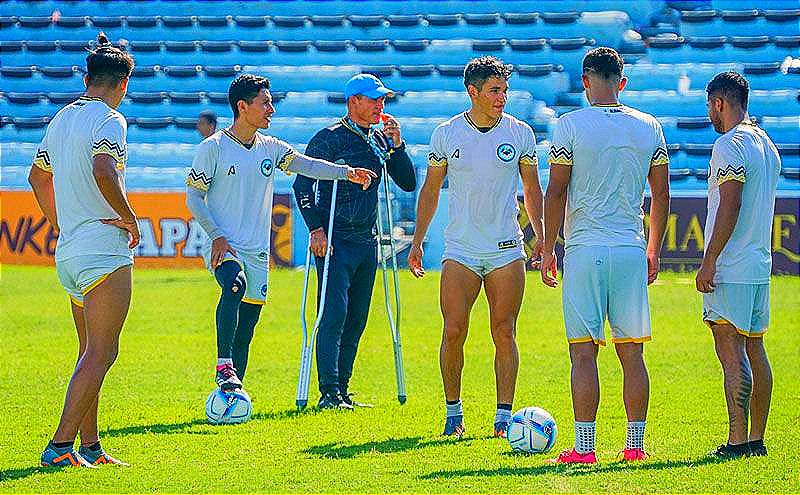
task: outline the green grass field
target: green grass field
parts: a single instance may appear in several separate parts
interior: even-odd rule
[[[505,441],[490,438],[494,407],[493,350],[487,326],[487,305],[482,297],[473,311],[463,378],[467,437],[457,443],[441,437],[443,402],[438,365],[441,319],[438,308],[438,272],[418,282],[403,274],[403,333],[409,401],[402,407],[396,401],[390,339],[380,294],[376,291],[371,318],[361,346],[352,386],[359,398],[377,406],[352,412],[295,412],[294,404],[300,337],[297,313],[303,274],[279,269],[271,273],[270,300],[257,327],[245,386],[254,400],[254,419],[243,425],[217,427],[205,423],[203,401],[213,386],[212,369],[215,357],[213,314],[218,289],[203,270],[135,270],[134,297],[117,362],[106,380],[101,405],[101,435],[106,449],[133,467],[53,471],[37,468],[40,453],[57,423],[67,382],[74,363],[77,343],[66,299],[52,268],[3,267],[0,281],[0,322],[4,364],[0,370],[0,491],[11,492],[591,492],[800,492],[800,461],[796,455],[800,417],[800,310],[800,278],[774,278],[772,286],[772,325],[766,339],[776,379],[766,442],[771,456],[721,463],[710,462],[703,455],[725,439],[727,428],[720,367],[713,352],[711,335],[699,320],[700,299],[689,276],[667,274],[650,290],[654,340],[645,349],[652,387],[646,444],[652,459],[629,467],[616,461],[626,431],[621,396],[621,372],[612,348],[601,349],[600,365],[602,393],[598,422],[598,465],[591,467],[555,467],[544,464],[545,456],[514,455]],[[556,450],[570,447],[573,439],[567,347],[563,333],[559,290],[549,290],[531,273],[517,333],[522,361],[515,406],[540,405],[551,412],[560,426]]]

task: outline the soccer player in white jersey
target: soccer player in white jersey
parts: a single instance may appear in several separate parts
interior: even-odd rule
[[[266,302],[269,258],[274,173],[276,169],[322,179],[344,179],[360,184],[366,189],[376,175],[368,170],[335,164],[300,154],[287,143],[256,131],[268,127],[274,110],[268,79],[250,74],[242,74],[232,82],[229,89],[229,102],[235,118],[232,126],[216,132],[202,142],[187,176],[187,206],[209,237],[210,242],[204,254],[205,262],[222,289],[216,311],[217,350],[216,382],[224,391],[241,388],[247,364],[250,341],[262,307]]]
[[[71,301],[71,309],[79,340],[79,359],[69,383],[59,426],[41,456],[42,466],[74,466],[93,467],[99,464],[124,464],[106,454],[100,446],[97,418],[99,392],[104,378],[117,356],[120,333],[128,311],[131,297],[132,250],[140,241],[135,215],[127,199],[124,184],[126,158],[126,119],[116,110],[125,94],[134,63],[129,55],[115,47],[101,34],[98,38],[98,47],[87,56],[86,94],[65,107],[54,116],[36,153],[29,176],[29,181],[40,207],[51,224],[59,233],[55,255],[57,274]],[[77,453],[73,445],[79,432],[81,442]]]
[[[542,226],[542,192],[538,181],[534,133],[529,125],[503,112],[507,99],[509,69],[495,57],[480,57],[471,61],[464,70],[464,83],[471,101],[471,108],[455,116],[435,129],[431,141],[426,180],[419,194],[416,229],[408,258],[409,267],[416,277],[424,276],[422,243],[438,204],[439,194],[445,179],[449,178],[449,221],[446,229],[440,292],[440,303],[444,324],[440,355],[440,363],[446,403],[445,435],[459,438],[465,431],[461,398],[461,377],[464,360],[463,347],[466,339],[471,309],[483,286],[489,304],[491,333],[496,352],[494,364],[496,377],[497,407],[494,422],[494,436],[504,437],[509,424],[519,364],[519,355],[515,339],[516,323],[522,300],[525,282],[525,255],[522,233],[517,219],[518,211],[517,189],[521,176],[526,210],[536,234],[535,259],[541,254]]]
[[[649,394],[649,380],[643,357],[643,343],[650,340],[650,321],[647,286],[656,279],[659,269],[659,258],[669,210],[668,156],[661,127],[655,117],[620,104],[617,98],[627,81],[623,74],[623,61],[615,50],[601,46],[584,56],[582,82],[590,106],[561,116],[554,131],[549,155],[550,177],[545,198],[545,236],[541,270],[543,283],[552,287],[557,286],[555,246],[563,220],[565,249],[562,302],[571,363],[571,381],[575,426],[575,448],[563,451],[554,461],[561,463],[595,463],[595,422],[600,393],[597,366],[598,347],[605,344],[605,319],[609,321],[614,345],[623,370],[623,396],[628,422],[624,461],[646,459],[643,441]],[[645,187],[650,182],[651,204],[649,238],[645,239],[642,209]]]
[[[696,277],[696,287],[703,295],[703,319],[712,329],[716,352],[723,369],[725,394],[729,419],[728,442],[720,446],[710,454],[723,459],[750,455],[763,456],[767,454],[763,441],[771,399],[772,373],[763,342],[763,336],[769,324],[769,286],[772,262],[771,251],[771,232],[777,183],[781,167],[778,151],[766,133],[750,120],[747,113],[749,85],[743,76],[735,72],[725,72],[715,76],[707,86],[708,115],[716,131],[722,135],[715,142],[712,153],[708,183],[708,210],[705,228],[705,250],[701,266]]]

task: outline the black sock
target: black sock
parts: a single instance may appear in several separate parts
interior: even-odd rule
[[[242,302],[239,306],[238,317],[238,322],[233,342],[233,350],[232,354],[234,367],[240,380],[244,380],[244,377],[248,362],[249,348],[253,336],[255,324],[257,324],[262,306],[257,304],[246,303]]]
[[[232,358],[232,349],[237,326],[240,303],[246,289],[246,282],[241,266],[235,261],[227,260],[215,269],[215,277],[222,290],[216,312],[217,348],[217,358]]]
[[[506,410],[511,411],[512,409],[512,404],[502,403],[497,403],[497,409],[500,410]]]
[[[82,445],[81,448],[84,449],[94,451],[96,452],[102,450],[99,441],[96,442],[89,445]]]
[[[54,447],[58,449],[63,449],[70,448],[74,446],[74,441],[68,442],[57,442],[51,441],[50,444]]]
[[[749,442],[748,443],[749,447],[752,448],[760,448],[764,447],[764,443],[763,439],[758,439],[760,440],[753,440]]]
[[[446,404],[449,405],[455,405],[459,403],[460,401],[460,399],[459,399],[451,401],[447,400],[446,399]]]

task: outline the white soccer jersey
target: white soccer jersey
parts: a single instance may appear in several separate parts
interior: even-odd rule
[[[645,246],[642,206],[647,179],[651,166],[667,166],[669,159],[661,126],[655,117],[623,105],[601,106],[597,105],[570,112],[560,117],[554,131],[549,156],[550,165],[558,164],[572,167],[568,189],[564,227],[565,245]]]
[[[43,139],[34,158],[33,164],[53,174],[57,218],[60,230],[55,256],[58,261],[81,255],[103,254],[132,256],[132,250],[128,248],[129,239],[127,233],[115,226],[102,224],[101,219],[118,218],[117,214],[101,194],[93,174],[93,156],[100,154],[111,155],[116,161],[120,182],[124,189],[124,173],[127,157],[126,135],[127,125],[123,116],[100,99],[84,96],[61,109],[48,125]]]
[[[254,143],[249,149],[228,130],[223,128],[204,140],[199,146],[186,180],[187,185],[206,193],[206,201],[213,220],[234,249],[249,252],[268,252],[270,240],[273,193],[273,173],[276,168],[286,171],[298,153],[288,144],[275,138],[256,132]]]
[[[712,153],[708,184],[708,210],[705,228],[706,243],[711,237],[720,200],[719,185],[727,181],[734,180],[744,183],[739,215],[732,235],[718,258],[715,283],[768,283],[771,272],[771,233],[777,183],[781,167],[778,151],[766,133],[755,124],[748,122],[742,122],[716,140]]]
[[[447,167],[449,204],[449,221],[445,231],[445,242],[448,250],[454,249],[463,254],[474,256],[489,256],[510,250],[522,251],[523,235],[517,220],[518,211],[517,190],[519,182],[519,165],[536,167],[535,136],[529,125],[504,113],[498,123],[487,132],[481,132],[465,112],[439,125],[433,132],[428,160],[428,167]]]

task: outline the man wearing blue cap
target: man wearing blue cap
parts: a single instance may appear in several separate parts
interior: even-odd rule
[[[415,172],[402,140],[398,121],[383,113],[385,97],[394,93],[372,74],[359,74],[348,80],[345,89],[347,114],[336,123],[320,131],[311,139],[306,150],[308,156],[371,170],[379,176],[365,191],[342,181],[338,187],[335,209],[333,234],[329,239],[327,220],[331,206],[332,180],[319,180],[315,195],[313,179],[298,174],[293,186],[299,209],[311,234],[310,248],[316,259],[318,280],[322,280],[324,257],[329,241],[333,247],[329,265],[326,298],[316,344],[317,365],[321,397],[317,407],[324,409],[352,409],[353,403],[348,389],[358,344],[366,325],[377,265],[377,243],[375,229],[381,173],[385,162],[389,175],[403,191],[414,191],[416,187]],[[372,127],[382,121],[384,125],[382,131]]]

